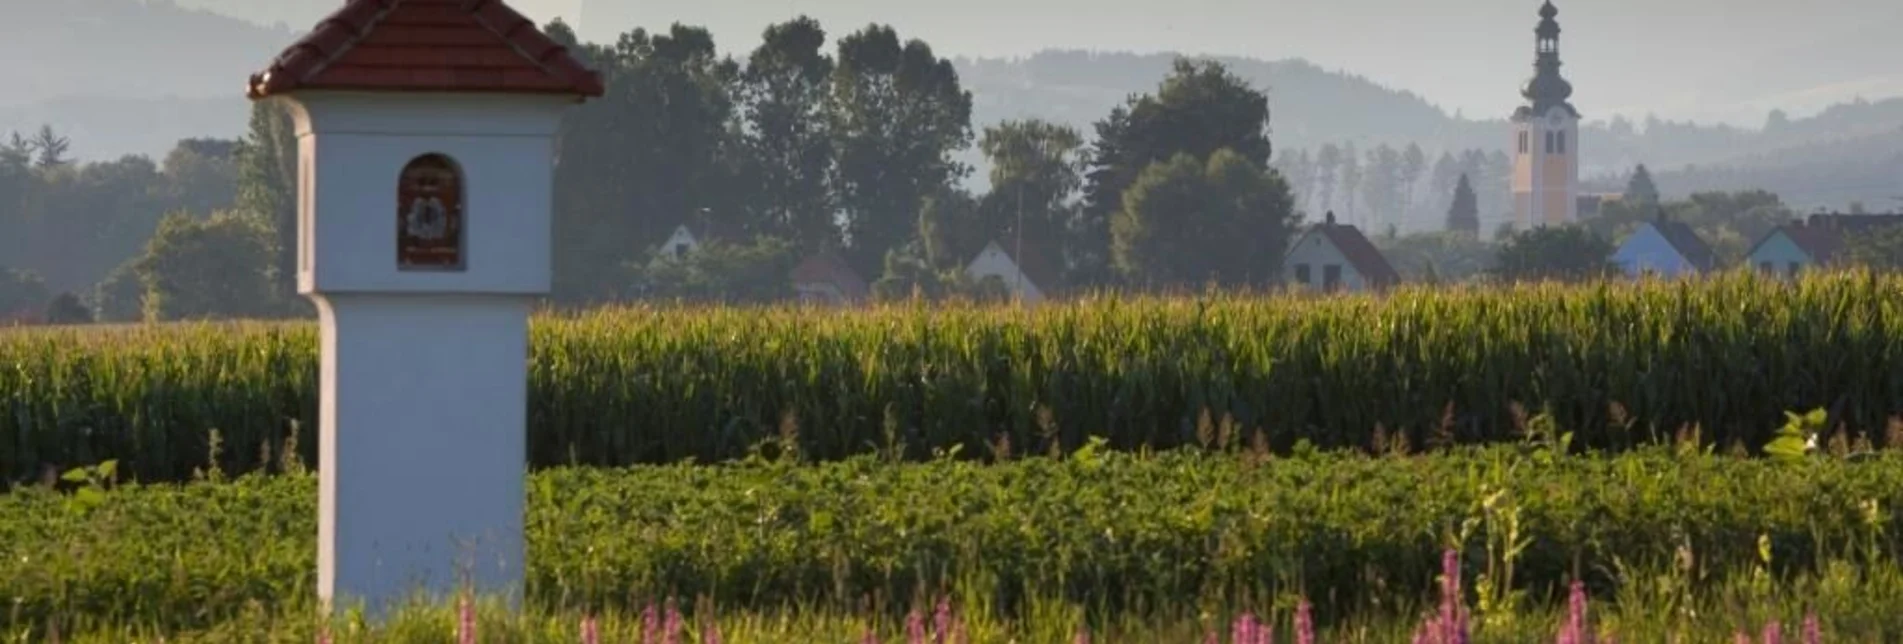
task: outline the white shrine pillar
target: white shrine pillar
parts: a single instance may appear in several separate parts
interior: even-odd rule
[[[250,82],[252,99],[280,98],[293,117],[298,147],[298,290],[318,306],[321,328],[318,594],[325,605],[343,609],[361,602],[371,616],[417,596],[439,600],[464,589],[519,600],[524,567],[528,320],[533,303],[550,289],[552,169],[555,133],[566,108],[601,91],[600,80],[497,0],[447,3],[412,0],[352,0]]]

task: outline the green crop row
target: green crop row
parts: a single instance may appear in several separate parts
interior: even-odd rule
[[[1441,550],[1460,548],[1477,606],[1563,608],[1567,582],[1583,577],[1596,597],[1645,596],[1648,606],[1719,579],[1775,580],[1822,573],[1820,561],[1848,561],[1871,570],[1892,570],[1903,548],[1903,453],[1868,453],[1856,458],[1747,459],[1650,447],[1614,456],[1557,457],[1541,448],[1502,446],[1411,457],[1302,452],[1290,457],[1181,451],[1130,454],[1092,444],[1060,460],[1031,458],[990,465],[946,459],[907,464],[862,457],[820,464],[757,460],[720,466],[550,469],[530,475],[526,596],[533,605],[563,609],[615,607],[665,595],[705,599],[735,611],[800,606],[851,611],[953,586],[974,589],[1000,614],[1021,613],[1028,598],[1047,597],[1119,615],[1194,614],[1196,598],[1313,597],[1322,623],[1433,604]],[[219,482],[122,487],[84,494],[25,487],[0,499],[0,595],[13,603],[0,619],[36,625],[58,615],[183,628],[215,623],[259,606],[308,605],[314,584],[316,497],[313,477],[296,473]],[[1633,570],[1669,571],[1683,588],[1629,576]]]
[[[1018,453],[1074,448],[1089,436],[1104,436],[1114,448],[1165,448],[1221,439],[1244,444],[1258,433],[1278,452],[1304,440],[1323,447],[1400,443],[1489,443],[1515,437],[1518,414],[1544,412],[1585,446],[1614,449],[1664,442],[1693,423],[1706,442],[1755,449],[1767,440],[1787,409],[1827,408],[1851,438],[1884,445],[1903,406],[1903,277],[1841,272],[1785,283],[1736,274],[1699,282],[1398,291],[1381,297],[1222,296],[1085,301],[1035,309],[903,306],[857,310],[648,307],[538,316],[533,324],[529,446],[534,465],[712,462],[743,456],[766,439],[790,435],[808,459],[834,459],[883,449],[918,458],[955,446],[979,456],[1006,442]],[[296,426],[299,455],[313,460],[317,388],[316,332],[311,325],[211,324],[0,333],[0,466],[11,481],[37,476],[47,463],[66,465],[115,458],[144,481],[179,480],[206,464],[213,429],[223,439],[221,466],[236,473],[283,449]]]

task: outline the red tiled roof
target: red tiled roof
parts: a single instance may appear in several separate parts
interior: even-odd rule
[[[501,0],[347,0],[342,8],[318,23],[314,29],[280,54],[266,71],[252,76],[247,87],[247,97],[258,99],[302,89],[426,92],[477,92],[569,94],[596,97],[605,91],[600,77]]]
[[[1325,236],[1345,257],[1358,273],[1374,287],[1393,286],[1401,281],[1398,273],[1372,243],[1354,225],[1327,223],[1317,224],[1317,231]]]
[[[867,283],[839,256],[830,252],[823,252],[809,257],[792,270],[791,281],[795,284],[830,284],[836,286],[849,300],[862,300],[870,293]]]

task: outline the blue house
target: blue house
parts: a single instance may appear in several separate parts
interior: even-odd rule
[[[1772,230],[1757,242],[1747,254],[1747,262],[1763,274],[1793,277],[1803,270],[1832,266],[1840,258],[1847,237],[1882,227],[1903,226],[1903,215],[1891,214],[1866,215],[1819,214],[1810,216],[1809,221],[1799,220]]]
[[[1628,277],[1637,278],[1647,274],[1669,279],[1709,272],[1716,267],[1715,254],[1687,223],[1669,220],[1662,212],[1654,220],[1645,222],[1627,238],[1611,258]]]

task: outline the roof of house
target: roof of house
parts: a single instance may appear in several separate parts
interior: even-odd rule
[[[1007,244],[992,240],[986,248],[995,247],[1004,255],[1042,292],[1048,295],[1061,287],[1063,273],[1059,265],[1052,260],[1052,256],[1044,251],[1042,245],[1029,238],[1021,241],[1022,257],[1017,256]],[[1020,245],[1019,241],[1014,239],[1010,242],[1011,246]]]
[[[1746,256],[1753,255],[1769,240],[1774,236],[1782,234],[1815,262],[1819,264],[1829,264],[1844,245],[1841,231],[1834,227],[1815,225],[1807,225],[1801,221],[1773,229],[1755,243]]]
[[[856,272],[838,254],[828,251],[823,251],[808,257],[792,270],[791,281],[795,284],[831,284],[837,286],[844,295],[851,299],[862,299],[869,294],[869,287],[866,281]]]
[[[1686,260],[1699,270],[1707,272],[1715,267],[1715,255],[1709,245],[1702,240],[1691,226],[1683,222],[1666,219],[1659,219],[1648,223]]]
[[[1340,252],[1363,278],[1376,285],[1391,285],[1401,282],[1400,275],[1366,236],[1353,225],[1336,223],[1332,211],[1322,223],[1316,224],[1303,238],[1315,234],[1321,234]]]
[[[313,30],[282,52],[265,71],[252,76],[247,87],[248,98],[259,99],[305,89],[417,92],[473,92],[563,94],[596,97],[605,91],[601,77],[501,0],[346,0],[342,7],[319,22]]]

